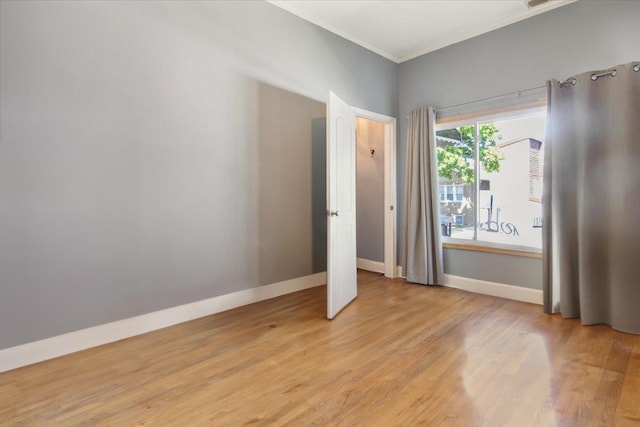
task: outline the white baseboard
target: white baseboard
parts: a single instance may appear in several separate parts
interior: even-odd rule
[[[311,275],[223,295],[134,317],[113,322],[17,346],[0,350],[0,372],[6,371],[57,357],[93,347],[120,340],[238,307],[305,289],[326,284],[326,272],[322,272]]]
[[[357,268],[360,269],[378,273],[385,273],[385,267],[383,262],[374,261],[367,259],[361,258],[357,258]]]
[[[511,285],[475,279],[452,275],[445,274],[445,286],[481,294],[504,298],[524,302],[543,305],[543,295],[541,290],[534,289]]]

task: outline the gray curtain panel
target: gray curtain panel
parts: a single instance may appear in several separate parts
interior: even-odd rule
[[[402,267],[407,281],[422,284],[444,284],[439,215],[438,178],[434,128],[435,120],[435,111],[431,108],[423,108],[411,112],[409,116],[407,139],[405,188],[405,204],[403,262]]]
[[[633,63],[616,66],[611,69],[580,74],[563,82],[552,80],[548,82],[548,116],[545,155],[544,186],[544,225],[543,242],[544,264],[544,310],[548,313],[559,312],[565,317],[580,317],[583,324],[606,324],[625,332],[640,334],[640,64]]]

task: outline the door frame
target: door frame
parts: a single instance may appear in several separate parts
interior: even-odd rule
[[[396,118],[373,112],[359,108],[353,107],[356,117],[378,122],[384,124],[384,273],[385,277],[392,278],[398,277],[397,260],[397,215],[396,160]]]

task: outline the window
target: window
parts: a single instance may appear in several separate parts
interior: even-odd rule
[[[542,235],[540,221],[542,214],[541,208],[544,152],[545,112],[543,108],[511,112],[490,117],[478,117],[451,124],[444,123],[436,125],[436,136],[439,180],[441,223],[450,227],[446,239],[461,239],[500,246],[516,246],[526,248],[542,248]]]
[[[463,186],[459,185],[439,185],[440,193],[440,200],[442,201],[457,202],[461,202],[463,199]]]
[[[542,192],[542,158],[543,154],[541,152],[542,142],[534,139],[530,139],[529,158],[529,197],[530,201],[541,202]]]

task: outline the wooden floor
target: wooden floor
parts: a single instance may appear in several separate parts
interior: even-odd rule
[[[605,326],[583,327],[576,321],[542,314],[542,307],[445,288],[410,285],[401,280],[391,281],[373,273],[359,272],[359,297],[333,321],[325,320],[325,287],[306,290],[9,372],[0,374],[0,425],[57,426],[95,425],[118,426],[278,425],[413,426],[613,426],[640,425],[640,337],[617,332]]]

